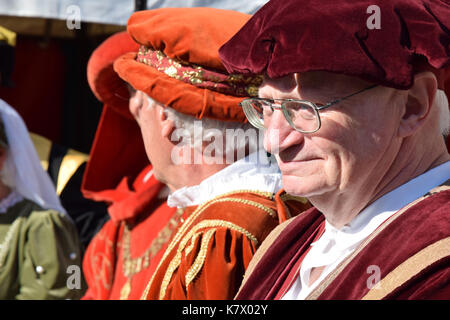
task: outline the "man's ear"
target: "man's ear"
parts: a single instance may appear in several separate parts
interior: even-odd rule
[[[404,112],[400,124],[398,133],[400,137],[406,137],[413,134],[422,126],[429,115],[433,104],[437,88],[437,81],[435,75],[431,72],[428,71],[417,74],[414,78],[414,84],[409,90]]]

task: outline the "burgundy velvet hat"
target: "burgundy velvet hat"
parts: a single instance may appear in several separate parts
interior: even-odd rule
[[[407,89],[412,86],[414,74],[420,71],[429,70],[435,73],[438,79],[439,85],[450,97],[450,2],[442,0],[320,0],[272,0],[264,6],[225,44],[221,47],[219,53],[225,67],[230,73],[255,74],[266,74],[272,79],[292,73],[312,71],[326,71],[354,76],[383,85],[399,89]],[[379,7],[379,30],[374,22]]]

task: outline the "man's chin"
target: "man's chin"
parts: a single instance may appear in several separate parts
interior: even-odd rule
[[[295,196],[304,197],[310,197],[319,195],[325,193],[326,189],[323,185],[321,185],[318,181],[313,179],[303,178],[295,177],[297,178],[289,177],[283,177],[282,184],[283,184],[283,188],[287,193]]]

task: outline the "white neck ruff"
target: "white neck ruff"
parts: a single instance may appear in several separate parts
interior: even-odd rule
[[[169,196],[167,202],[170,207],[183,207],[199,205],[222,194],[240,190],[251,190],[275,193],[281,189],[281,173],[275,160],[259,159],[256,162],[253,154],[245,158],[241,159],[204,180],[199,185],[178,189]]]

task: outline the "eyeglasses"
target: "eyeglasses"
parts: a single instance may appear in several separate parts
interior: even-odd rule
[[[319,111],[330,107],[348,98],[373,88],[378,85],[373,85],[359,91],[338,99],[329,102],[322,106],[318,106],[314,103],[306,100],[286,99],[274,99],[256,98],[244,99],[240,104],[247,118],[252,125],[259,129],[265,129],[265,120],[263,119],[269,120],[273,113],[274,109],[282,110],[285,118],[292,128],[302,133],[313,133],[319,130],[321,126],[321,121]],[[280,106],[273,104],[278,101]]]

